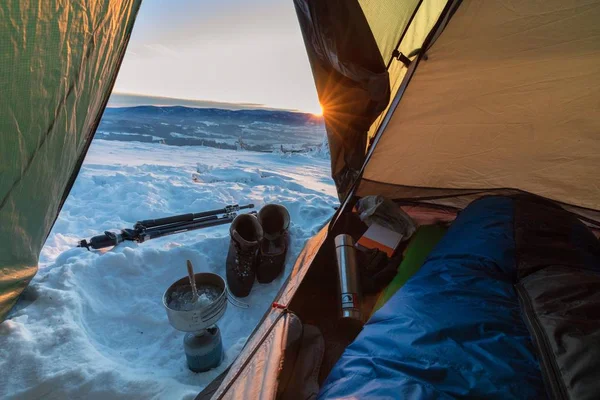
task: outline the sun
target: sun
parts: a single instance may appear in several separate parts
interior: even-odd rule
[[[323,115],[324,111],[324,109],[322,105],[320,104],[319,103],[319,107],[318,111],[314,112],[313,111],[313,115],[319,117]]]

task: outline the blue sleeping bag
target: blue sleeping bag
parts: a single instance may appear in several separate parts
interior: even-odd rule
[[[488,197],[473,203],[462,212],[422,267],[368,322],[358,337],[346,350],[327,378],[319,395],[320,399],[342,398],[387,399],[443,399],[462,398],[505,399],[539,399],[547,396],[533,342],[523,317],[519,300],[514,285],[517,279],[514,230],[514,199],[502,197]]]

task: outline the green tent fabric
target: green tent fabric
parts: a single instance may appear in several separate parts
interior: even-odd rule
[[[19,295],[37,271],[38,256],[77,174],[110,94],[129,39],[141,0],[37,0],[31,1],[5,0],[0,3],[0,90],[2,94],[0,110],[0,322],[4,319]]]
[[[388,285],[381,293],[373,310],[373,313],[381,308],[419,269],[423,264],[430,253],[445,234],[448,228],[440,225],[426,225],[418,228],[406,249],[403,260],[398,268],[398,273]]]

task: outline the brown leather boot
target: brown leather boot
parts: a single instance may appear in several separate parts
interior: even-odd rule
[[[279,276],[283,270],[288,247],[288,230],[290,222],[290,214],[284,206],[275,204],[270,204],[265,206],[258,212],[258,219],[263,229],[263,238],[260,244],[259,250],[258,265],[256,271],[257,280],[261,283],[269,283]]]
[[[230,227],[230,235],[231,237],[229,249],[226,261],[226,277],[229,290],[235,297],[246,297],[250,292],[253,285],[256,274],[257,260],[260,243],[263,238],[263,230],[256,217],[250,214],[241,214],[234,219]]]

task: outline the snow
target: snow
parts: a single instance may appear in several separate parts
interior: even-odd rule
[[[328,221],[338,204],[329,174],[329,160],[317,154],[278,155],[133,142],[94,140],[80,174],[42,251],[39,271],[7,320],[0,325],[0,398],[5,399],[43,398],[52,399],[75,398],[103,399],[108,398],[141,399],[156,398],[191,399],[234,360],[283,283],[304,243]],[[91,237],[109,229],[130,227],[138,220],[220,208],[226,205],[254,203],[257,208],[272,201],[285,205],[291,214],[291,243],[284,274],[270,284],[255,284],[250,295],[242,300],[251,307],[245,309],[230,305],[219,323],[226,351],[225,360],[219,368],[205,373],[193,373],[187,369],[182,344],[184,334],[170,327],[162,302],[162,294],[172,283],[186,275],[186,260],[191,260],[196,272],[213,272],[225,277],[224,265],[229,243],[228,225],[169,236],[142,243],[123,243],[108,252],[93,252],[74,247],[78,239]]]
[[[172,137],[179,138],[187,138],[196,139],[197,137],[189,135],[187,135],[175,132],[171,132],[168,134]]]
[[[191,285],[185,285],[178,288],[165,297],[168,297],[167,305],[170,309],[181,311],[189,311],[198,308],[202,308],[210,305],[223,291],[213,286],[201,286],[197,288],[199,294],[197,299],[194,303],[193,290]]]
[[[221,124],[209,121],[196,121],[196,122],[204,124],[206,126],[218,126]]]
[[[152,138],[153,141],[160,141],[164,138],[153,135],[136,133],[132,132],[126,132],[110,131],[110,132],[98,130],[97,133],[98,134],[109,136],[111,135],[132,136],[137,136],[148,137]],[[186,135],[181,135],[184,136]]]

